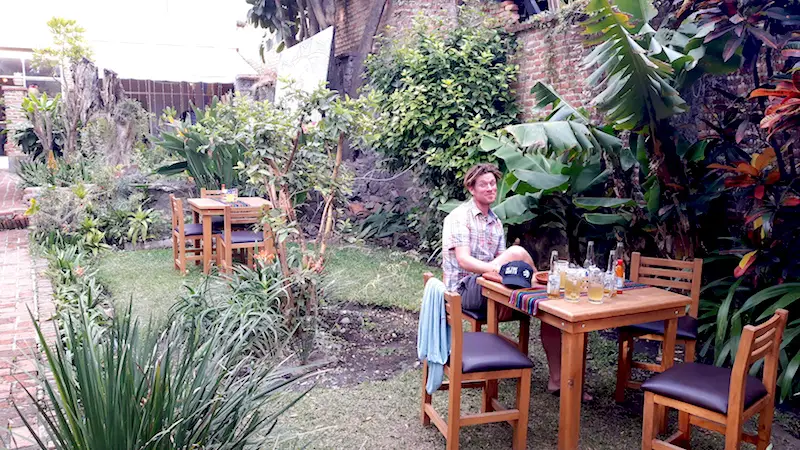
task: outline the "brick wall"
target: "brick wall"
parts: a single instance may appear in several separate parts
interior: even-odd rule
[[[335,23],[336,31],[334,40],[335,50],[335,56],[348,55],[357,50],[362,38],[363,32],[372,7],[378,4],[378,0],[340,0],[336,2],[336,19]]]
[[[529,90],[539,81],[549,84],[566,100],[575,106],[587,107],[592,97],[592,90],[585,82],[592,69],[581,69],[583,58],[591,51],[583,45],[584,38],[580,33],[580,28],[571,25],[572,18],[562,19],[552,17],[548,20],[514,25],[508,29],[515,33],[519,47],[515,60],[520,66],[520,73],[514,87],[522,111],[521,120],[529,120],[535,118],[531,109],[534,105],[534,97]]]
[[[23,99],[27,92],[27,88],[20,86],[2,86],[2,93],[5,103],[6,127],[9,131],[15,129],[19,125],[27,120],[21,108]],[[15,156],[21,154],[17,146],[13,141],[12,137],[9,132],[4,149],[6,156]]]

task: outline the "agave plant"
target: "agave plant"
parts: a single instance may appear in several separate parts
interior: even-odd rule
[[[130,310],[114,318],[108,329],[97,327],[88,317],[82,305],[80,313],[65,322],[65,338],[45,346],[44,350],[53,379],[44,381],[46,400],[38,400],[29,392],[41,415],[48,438],[60,449],[172,449],[209,448],[230,449],[259,448],[264,444],[278,417],[305,395],[307,389],[291,394],[285,391],[309,370],[284,370],[270,362],[259,364],[248,358],[241,358],[242,340],[224,333],[219,327],[204,328],[189,326],[175,319],[163,333],[140,335],[140,325],[131,319]],[[39,437],[25,417],[19,413],[40,448],[49,448],[43,437]],[[41,329],[36,325],[40,340],[45,342]]]

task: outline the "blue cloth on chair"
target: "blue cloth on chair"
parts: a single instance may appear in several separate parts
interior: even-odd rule
[[[445,286],[440,280],[432,278],[426,283],[420,314],[417,344],[418,356],[420,360],[427,359],[428,369],[428,378],[426,382],[426,390],[430,395],[439,388],[443,381],[443,367],[449,358],[451,343],[450,327],[446,319],[444,295],[445,291]]]

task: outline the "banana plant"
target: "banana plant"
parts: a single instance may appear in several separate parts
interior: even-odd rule
[[[237,132],[240,125],[227,102],[221,102],[215,97],[209,107],[204,110],[195,107],[196,123],[181,122],[168,115],[168,124],[174,131],[163,131],[160,140],[157,144],[182,160],[157,168],[156,173],[168,176],[188,172],[194,180],[198,188],[220,189],[223,184],[229,187],[239,186],[239,172],[236,168],[247,148],[237,137]]]
[[[594,68],[593,72],[587,79],[587,85],[602,87],[602,91],[592,100],[592,104],[605,114],[606,119],[615,129],[632,131],[646,137],[645,141],[652,165],[662,183],[678,187],[683,174],[674,172],[669,168],[678,166],[667,162],[677,158],[670,138],[672,134],[666,120],[675,115],[685,111],[689,108],[672,84],[673,66],[682,67],[688,62],[686,56],[660,43],[655,31],[646,23],[651,13],[642,13],[638,22],[632,23],[630,15],[620,11],[608,0],[591,0],[586,7],[587,18],[582,24],[585,29],[584,34],[591,36],[586,45],[595,46],[583,63],[584,68]]]

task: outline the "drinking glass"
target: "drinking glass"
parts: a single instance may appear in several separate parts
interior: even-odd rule
[[[563,289],[566,285],[566,273],[569,267],[569,260],[559,260],[557,264],[557,272],[560,276],[560,285]]]
[[[576,303],[580,300],[582,278],[584,271],[580,269],[568,269],[566,272],[565,297],[565,301]]]
[[[604,273],[598,268],[594,267],[589,271],[588,290],[588,302],[596,304],[603,304],[604,288]]]
[[[603,277],[603,286],[604,298],[608,299],[616,295],[616,278],[613,272],[606,272]]]

